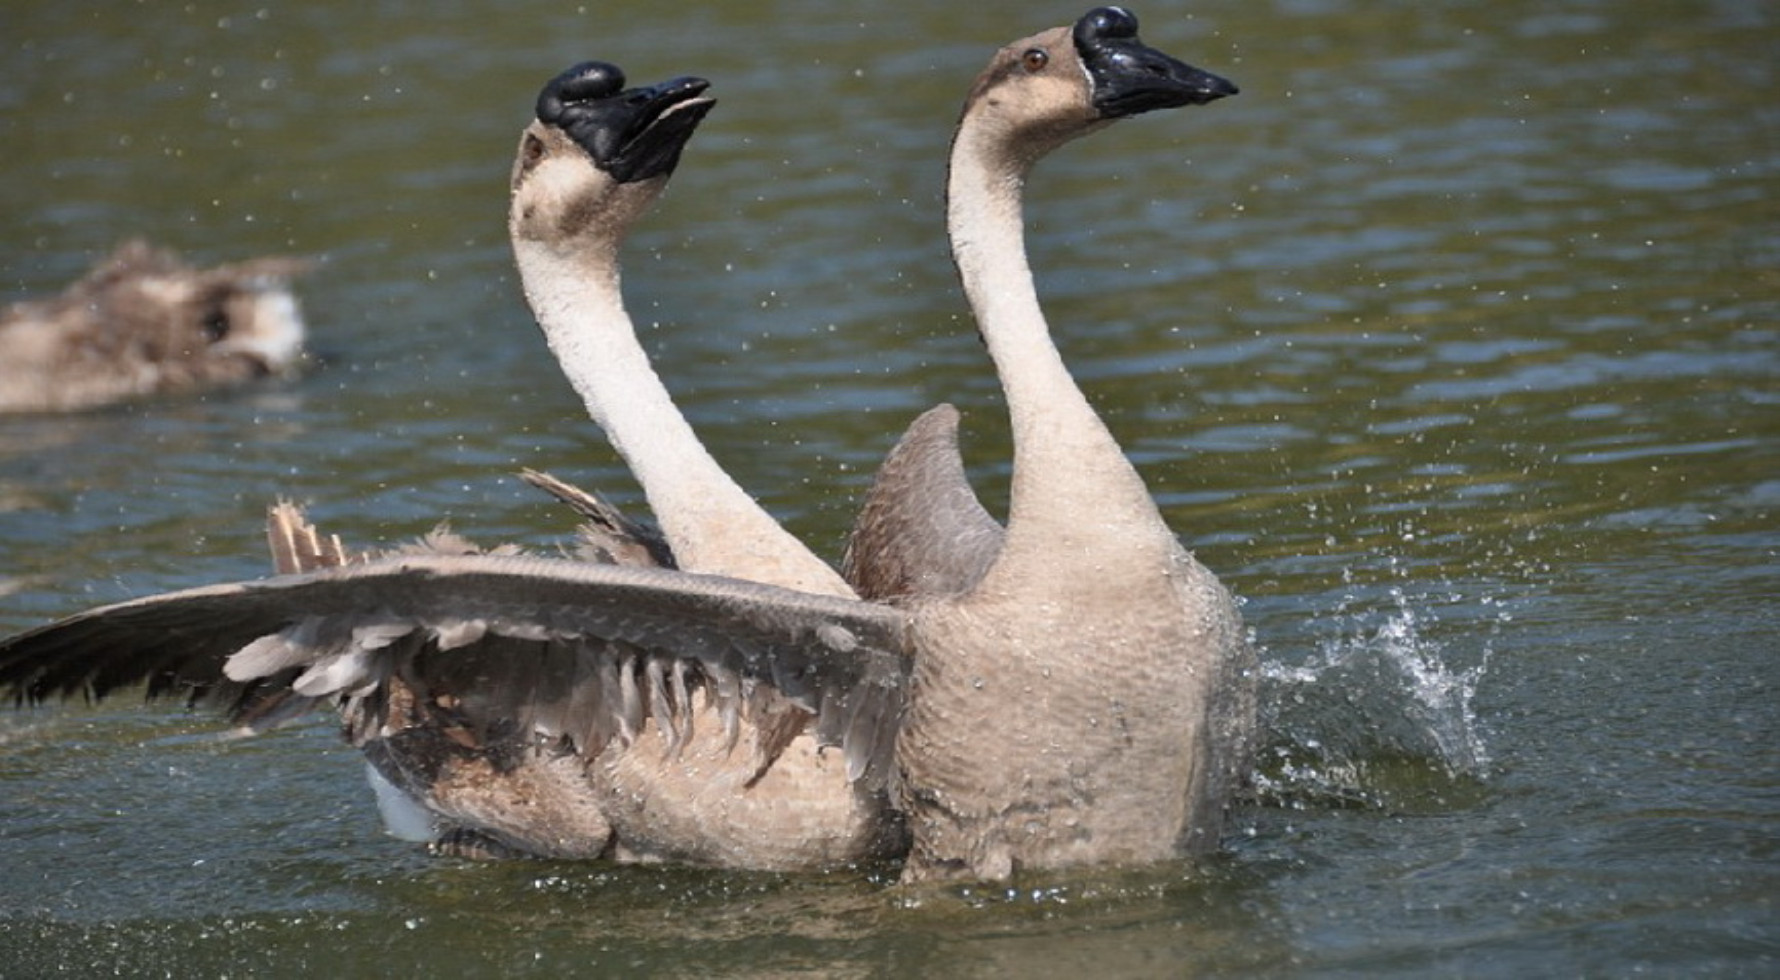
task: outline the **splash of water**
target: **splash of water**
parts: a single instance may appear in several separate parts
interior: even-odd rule
[[[1377,615],[1342,616],[1341,634],[1324,641],[1311,661],[1295,666],[1272,662],[1262,665],[1262,708],[1269,739],[1261,755],[1257,786],[1262,800],[1297,807],[1315,802],[1368,806],[1399,806],[1446,802],[1463,786],[1480,784],[1486,777],[1491,760],[1472,702],[1488,663],[1488,650],[1476,666],[1457,670],[1448,663],[1441,643],[1428,636],[1421,616],[1399,590],[1393,590],[1394,608]]]

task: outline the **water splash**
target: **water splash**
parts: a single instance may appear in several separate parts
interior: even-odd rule
[[[1269,662],[1262,667],[1262,713],[1268,736],[1259,761],[1256,786],[1263,801],[1290,806],[1320,804],[1401,807],[1450,805],[1453,795],[1486,779],[1491,759],[1472,703],[1488,663],[1488,650],[1476,666],[1456,670],[1401,590],[1393,590],[1394,607],[1377,614],[1340,614],[1340,634],[1323,642],[1311,661],[1297,666]]]

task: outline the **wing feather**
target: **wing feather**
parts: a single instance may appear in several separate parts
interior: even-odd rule
[[[884,734],[873,728],[898,724],[908,667],[903,614],[888,607],[678,571],[523,556],[420,554],[385,557],[298,574],[184,590],[94,609],[0,642],[0,687],[22,703],[83,695],[93,699],[145,681],[151,696],[178,695],[223,707],[237,722],[257,728],[325,699],[350,708],[347,727],[359,740],[374,734],[388,709],[390,677],[410,678],[414,689],[451,706],[475,730],[525,731],[540,744],[570,743],[578,752],[595,753],[612,738],[635,739],[646,723],[656,724],[674,747],[690,736],[692,689],[701,685],[717,705],[727,738],[735,739],[741,714],[765,726],[770,754],[812,718],[819,737],[844,749],[852,771],[871,772]]]

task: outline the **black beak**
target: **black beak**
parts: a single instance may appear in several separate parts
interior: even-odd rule
[[[1204,104],[1240,91],[1228,80],[1185,63],[1144,44],[1137,38],[1137,17],[1121,7],[1101,7],[1087,13],[1074,25],[1073,38],[1079,56],[1093,81],[1093,105],[1106,118],[1121,118],[1159,109]]]
[[[625,89],[623,71],[610,63],[589,61],[569,69],[548,83],[539,95],[536,108],[539,121],[560,128],[588,153],[596,165],[622,183],[670,174],[677,165],[681,151],[716,100],[703,95],[711,83],[698,77],[680,77],[653,86]]]

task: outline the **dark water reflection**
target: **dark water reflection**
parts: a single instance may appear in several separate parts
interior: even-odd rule
[[[1780,948],[1780,727],[1775,695],[1780,577],[1780,132],[1773,10],[1737,2],[1368,4],[1307,0],[1253,6],[1139,7],[1148,40],[1238,80],[1240,98],[1117,127],[1048,159],[1030,187],[1032,257],[1066,356],[1187,541],[1239,591],[1269,661],[1269,792],[1241,812],[1227,852],[1208,867],[1024,883],[1016,893],[901,895],[880,871],[801,878],[539,864],[481,867],[431,861],[380,835],[356,757],[322,724],[253,741],[216,743],[208,720],[123,702],[0,718],[0,953],[6,973],[276,974],[383,964],[450,974],[598,969],[643,974],[1572,974],[1771,972]],[[908,417],[941,398],[965,407],[973,473],[991,501],[1006,485],[1007,434],[996,389],[958,298],[938,219],[945,139],[964,86],[994,45],[1080,9],[1020,13],[944,5],[725,5],[361,4],[262,9],[201,1],[174,9],[17,5],[5,15],[0,279],[8,296],[54,290],[122,236],[145,233],[205,260],[296,250],[328,259],[301,290],[327,366],[295,384],[223,398],[0,423],[0,625],[18,629],[95,602],[260,572],[263,505],[291,495],[353,541],[393,541],[448,518],[475,539],[554,542],[568,524],[507,474],[540,463],[634,504],[636,490],[583,418],[518,300],[502,227],[506,165],[539,83],[572,60],[606,56],[641,80],[694,71],[714,79],[721,102],[629,256],[626,286],[664,376],[721,460],[801,535],[832,556],[873,467]]]

